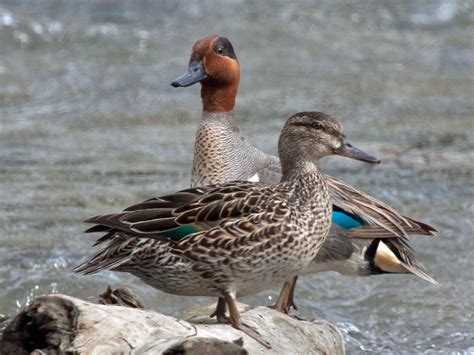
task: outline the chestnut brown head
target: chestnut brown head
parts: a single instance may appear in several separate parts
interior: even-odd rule
[[[239,64],[232,45],[227,38],[215,35],[212,35],[198,40],[193,46],[188,68],[184,73],[171,82],[172,87],[187,87],[199,82],[202,84],[202,96],[205,111],[216,112],[229,111],[233,108],[240,78],[240,73]]]
[[[232,44],[227,38],[214,35],[199,39],[192,48],[192,52],[187,71],[170,83],[174,87],[185,87],[190,86],[198,82],[206,81],[215,85],[229,85],[239,81],[240,74],[239,65]]]

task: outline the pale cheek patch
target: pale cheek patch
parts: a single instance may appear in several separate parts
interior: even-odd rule
[[[334,140],[333,138],[333,148],[334,146],[336,150],[337,149],[341,148],[342,144],[341,144],[340,140]]]

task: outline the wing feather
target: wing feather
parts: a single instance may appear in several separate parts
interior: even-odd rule
[[[408,235],[415,234],[434,236],[438,234],[438,230],[435,228],[426,224],[404,216],[388,205],[357,189],[331,176],[325,175],[334,204],[340,208],[356,215],[364,220],[371,226],[377,226],[381,229],[371,229],[362,227],[354,230],[352,236],[359,237],[375,237],[375,233],[381,232],[380,237],[386,236],[399,237],[407,237]]]
[[[85,221],[97,225],[90,228],[86,232],[110,232],[114,231],[126,233],[138,237],[144,237],[158,239],[166,237],[166,233],[184,225],[190,225],[195,226],[197,230],[206,230],[217,225],[222,221],[231,220],[271,209],[272,213],[284,203],[284,197],[279,198],[278,188],[258,183],[245,182],[233,182],[223,185],[189,189],[170,195],[154,198],[132,206],[119,213],[95,216]],[[270,199],[274,204],[269,206]]]

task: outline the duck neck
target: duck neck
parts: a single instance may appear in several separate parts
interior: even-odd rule
[[[224,112],[213,112],[203,111],[201,118],[201,126],[208,126],[210,125],[216,127],[218,126],[226,130],[230,130],[238,133],[239,129],[235,120],[234,115],[234,110]]]
[[[203,107],[203,111],[208,112],[215,113],[224,112],[228,112],[233,110],[235,105],[235,101],[239,83],[240,81],[236,80],[229,84],[220,84],[212,81],[204,82],[202,84],[201,91],[201,95]]]
[[[287,159],[286,161],[282,161],[282,183],[292,186],[293,195],[300,203],[304,204],[313,200],[316,191],[321,191],[325,194],[327,194],[327,187],[324,178],[316,164],[309,160]]]

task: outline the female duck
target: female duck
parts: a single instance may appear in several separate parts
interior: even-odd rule
[[[330,228],[332,207],[326,183],[314,162],[327,155],[336,154],[364,161],[374,161],[376,158],[354,147],[346,141],[340,123],[324,114],[313,112],[303,112],[292,116],[284,126],[279,141],[279,153],[281,157],[283,178],[281,184],[271,185],[241,181],[184,190],[171,195],[152,199],[131,207],[120,213],[93,217],[86,222],[97,224],[88,232],[107,231],[106,235],[99,239],[97,244],[106,244],[104,248],[90,259],[74,269],[77,273],[92,274],[106,269],[132,273],[154,287],[173,294],[196,296],[214,296],[220,299],[215,313],[219,321],[225,321],[225,308],[229,308],[230,324],[267,346],[254,330],[242,324],[235,302],[236,297],[260,292],[286,280],[308,266],[316,256]],[[194,228],[200,232],[186,235],[180,232],[184,228]]]

